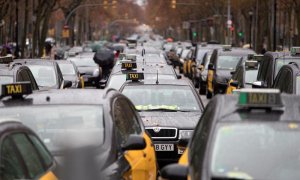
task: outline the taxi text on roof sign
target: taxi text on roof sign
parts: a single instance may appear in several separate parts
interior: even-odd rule
[[[126,77],[126,80],[137,81],[145,79],[144,78],[144,74],[142,73],[128,73]]]
[[[122,67],[120,68],[129,70],[137,68],[137,64],[136,63],[126,62],[122,62],[122,66],[121,64]]]
[[[1,90],[1,97],[10,96],[19,96],[31,94],[32,92],[31,84],[28,82],[21,82],[17,83],[11,84],[6,84],[2,85]]]
[[[281,98],[280,91],[276,89],[242,89],[239,93],[239,100],[238,105],[242,107],[249,108],[253,107],[262,108],[282,107],[283,107],[282,101]]]

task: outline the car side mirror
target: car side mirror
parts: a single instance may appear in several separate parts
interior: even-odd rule
[[[186,148],[189,142],[189,139],[185,138],[184,139],[180,139],[177,145],[179,146],[177,147]]]
[[[128,139],[127,138],[127,142],[123,145],[122,144],[122,149],[123,151],[130,150],[141,150],[145,149],[146,145],[145,139],[142,136],[138,135],[130,135]]]
[[[188,172],[188,167],[183,165],[175,164],[171,164],[164,167],[161,172],[161,177],[165,179],[176,180],[187,180]]]
[[[66,80],[64,80],[63,88],[68,88],[72,87],[72,81]]]
[[[214,70],[214,66],[211,62],[208,66],[209,71],[210,70]]]
[[[232,81],[231,83],[230,81],[230,86],[236,87],[237,89],[238,85],[238,81]]]
[[[252,83],[252,88],[263,88],[263,82],[261,81],[257,81]]]
[[[177,75],[177,79],[182,79],[182,76],[181,75]]]

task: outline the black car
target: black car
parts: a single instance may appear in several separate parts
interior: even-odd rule
[[[203,104],[198,94],[191,83],[189,81],[179,80],[165,80],[158,78],[158,80],[143,80],[143,74],[139,73],[129,73],[127,77],[128,81],[121,87],[120,91],[132,101],[141,116],[146,129],[152,138],[157,154],[158,162],[162,165],[172,162],[177,161],[183,152],[183,149],[178,148],[178,144],[180,140],[184,140],[189,138],[193,132],[194,128],[201,116],[203,109]]]
[[[295,94],[300,95],[300,69],[298,64],[294,62],[291,62],[290,64],[282,66],[276,77],[274,81],[273,88],[279,89],[282,93]]]
[[[95,63],[93,59],[94,53],[88,53],[87,55],[83,54],[73,57],[67,59],[73,62],[75,64],[83,78],[85,86],[93,86],[99,88],[100,86],[100,81],[102,77],[102,70],[99,66],[99,65]]]
[[[33,75],[29,68],[27,66],[19,65],[17,64],[11,67],[7,66],[9,65],[0,64],[0,84],[8,84],[18,82],[29,82],[31,85],[32,90],[39,90],[39,88]]]
[[[222,95],[216,97],[209,102],[196,128],[188,146],[188,167],[183,165],[174,165],[167,167],[162,172],[164,178],[168,179],[174,173],[181,177],[189,175],[191,180],[210,179],[214,180],[227,179],[283,179],[292,180],[300,178],[299,168],[300,168],[299,154],[300,138],[299,140],[300,113],[298,108],[300,97],[295,95],[281,95],[278,90],[270,89],[259,90],[255,89],[248,90],[242,89],[239,96],[228,96]]]
[[[67,60],[63,60],[61,61],[57,61],[58,64],[61,70],[64,80],[67,80],[72,82],[72,88],[80,88],[82,87],[82,83],[81,79],[82,79],[81,75],[76,66],[72,61]]]
[[[26,83],[21,83],[7,85],[1,89],[8,89],[1,92],[0,111],[0,119],[19,121],[28,126],[36,132],[54,156],[60,166],[64,166],[64,157],[69,157],[67,152],[82,148],[91,148],[94,155],[93,159],[98,159],[94,167],[89,165],[85,167],[77,157],[73,157],[79,167],[86,168],[91,167],[95,168],[102,175],[101,179],[126,179],[130,176],[137,177],[136,173],[143,167],[144,171],[139,173],[148,179],[155,179],[157,174],[155,152],[150,138],[146,133],[140,117],[133,105],[124,95],[115,90],[72,89],[41,91],[31,94],[30,84]],[[8,91],[11,89],[20,89],[23,91]],[[147,168],[142,166],[147,163]],[[31,151],[26,154],[31,154]]]
[[[13,117],[5,118],[1,112],[0,119],[1,119],[0,126],[0,136],[1,140],[0,149],[1,154],[0,157],[0,180],[23,179],[47,179],[52,180],[57,179],[57,165],[54,159],[44,144],[38,136],[30,129],[19,122],[13,121]]]
[[[31,71],[38,85],[40,90],[56,89],[60,89],[67,88],[72,86],[72,82],[67,80],[64,80],[60,69],[56,61],[52,60],[34,59],[20,59],[16,60],[13,60],[15,61],[9,65],[12,67],[16,65],[20,65],[27,66]]]
[[[233,48],[230,46],[226,45],[221,49],[215,49],[210,59],[210,62],[208,66],[207,83],[207,98],[211,98],[214,95],[219,94],[223,94],[226,92],[228,81],[230,80],[231,76],[231,72],[234,71],[238,63],[242,58],[243,57],[247,58],[249,54],[254,54],[256,53],[252,50],[239,48]]]
[[[298,63],[300,62],[300,58],[299,53],[295,52],[296,53],[286,52],[268,52],[266,53],[265,53],[260,67],[258,72],[257,81],[253,83],[253,87],[258,88],[271,88],[278,73],[282,66],[291,63],[289,62],[294,62]],[[299,48],[295,48],[293,49],[297,49]]]

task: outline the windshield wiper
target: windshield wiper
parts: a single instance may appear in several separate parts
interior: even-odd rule
[[[155,108],[157,109],[154,109],[140,110],[137,111],[145,111],[149,112],[156,111],[171,112],[191,112],[188,110],[179,110],[173,109],[159,108]]]

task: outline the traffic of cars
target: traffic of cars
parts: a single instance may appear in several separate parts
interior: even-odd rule
[[[166,179],[191,179],[195,180],[206,179],[300,179],[300,153],[298,149],[300,121],[298,106],[300,99],[300,47],[292,47],[289,52],[268,52],[264,54],[256,54],[253,50],[215,43],[200,43],[163,41],[161,36],[144,34],[133,34],[125,42],[109,43],[94,51],[92,43],[60,51],[57,60],[43,59],[15,59],[9,56],[0,58],[0,179],[6,180],[17,179],[79,179],[114,179],[153,180],[161,178]],[[203,101],[209,101],[207,105]]]

